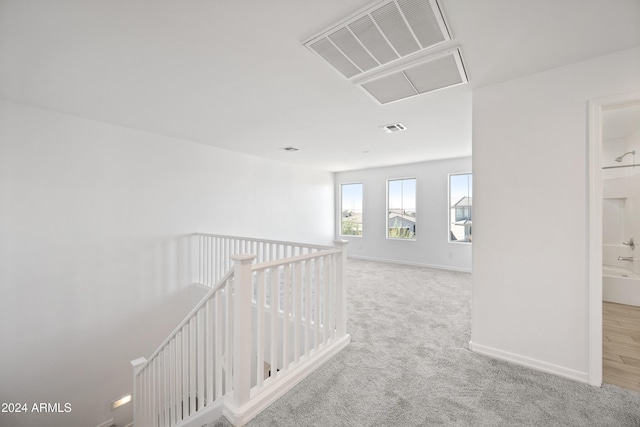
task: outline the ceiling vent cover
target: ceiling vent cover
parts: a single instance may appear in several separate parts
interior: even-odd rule
[[[455,50],[442,55],[428,57],[391,70],[381,75],[371,76],[361,81],[354,82],[381,105],[429,92],[466,83],[467,79],[459,50]]]
[[[393,61],[433,47],[451,39],[441,12],[436,0],[387,0],[366,9],[352,16],[341,23],[303,43],[308,48],[321,57],[348,79],[375,69]]]
[[[397,123],[393,124],[382,126],[382,127],[386,133],[393,133],[403,131],[407,129],[402,123]]]

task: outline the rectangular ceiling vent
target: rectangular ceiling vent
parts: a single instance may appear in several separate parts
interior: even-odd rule
[[[459,50],[455,50],[435,56],[431,56],[405,64],[377,75],[373,75],[354,83],[381,104],[385,104],[418,95],[462,84],[468,82]]]
[[[386,133],[393,133],[403,131],[407,129],[402,123],[396,123],[394,124],[386,125],[381,127],[383,128]]]
[[[348,79],[370,71],[396,60],[431,48],[451,39],[450,35],[436,0],[386,0],[368,8],[348,18],[341,23],[303,43],[309,49],[321,57]]]

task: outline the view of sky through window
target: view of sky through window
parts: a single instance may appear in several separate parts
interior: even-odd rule
[[[350,184],[341,184],[341,235],[362,235],[362,215],[363,183],[354,183]]]

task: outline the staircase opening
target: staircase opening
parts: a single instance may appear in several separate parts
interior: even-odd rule
[[[197,234],[192,237],[193,269],[193,282],[210,288],[206,295],[149,358],[139,358],[132,362],[134,369],[134,425],[139,426],[201,425],[224,416],[234,425],[243,425],[349,343],[350,337],[346,332],[345,241],[337,241],[334,247],[205,234]]]

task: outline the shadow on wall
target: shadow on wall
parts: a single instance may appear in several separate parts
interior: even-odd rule
[[[12,414],[0,413],[0,425],[22,426],[45,425],[53,427],[98,425],[112,417],[118,426],[132,422],[132,405],[128,404],[111,412],[110,402],[132,391],[132,368],[129,361],[139,357],[149,357],[207,291],[203,288],[190,285],[189,252],[189,235],[154,239],[136,238],[134,243],[122,245],[126,255],[135,260],[135,268],[128,268],[112,263],[107,267],[113,269],[110,279],[99,283],[100,289],[83,289],[80,294],[90,293],[92,305],[89,310],[100,314],[84,318],[80,315],[87,309],[77,310],[76,305],[86,303],[77,293],[69,292],[69,313],[59,315],[66,327],[49,335],[38,330],[26,332],[3,349],[0,402],[26,402],[30,413]],[[31,411],[31,405],[41,402],[59,404],[64,411],[65,403],[71,403],[71,411],[66,413],[39,413]],[[41,329],[45,331],[49,325],[41,324]]]

